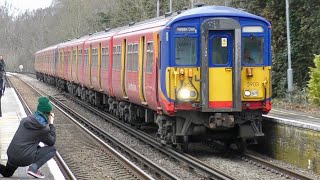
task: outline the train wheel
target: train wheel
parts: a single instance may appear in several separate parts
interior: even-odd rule
[[[184,153],[188,152],[189,148],[189,143],[185,143],[187,144],[181,144],[177,145],[177,148],[183,152],[186,152]]]
[[[183,152],[188,152],[189,148],[189,136],[183,136],[183,142],[182,143],[177,145],[177,148]]]
[[[239,152],[246,152],[247,150],[247,145],[246,140],[241,138],[242,139],[237,140],[236,145]]]

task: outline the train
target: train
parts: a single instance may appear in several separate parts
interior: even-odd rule
[[[268,113],[271,109],[271,24],[264,18],[235,8],[222,6],[202,6],[175,13],[168,13],[163,16],[137,23],[132,22],[125,26],[94,33],[45,48],[35,53],[35,65],[36,75],[38,79],[53,85],[74,95],[91,104],[115,115],[122,121],[137,126],[153,123],[157,129],[156,137],[161,143],[175,146],[185,149],[192,142],[197,142],[203,140],[215,140],[228,143],[233,142],[241,145],[256,144],[259,137],[265,136],[262,130],[262,115]]]

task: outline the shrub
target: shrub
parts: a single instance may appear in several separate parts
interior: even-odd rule
[[[310,77],[310,79],[308,83],[309,91],[309,97],[315,104],[320,105],[320,55],[315,55],[315,57],[313,61],[315,66],[313,69],[313,67],[309,67],[310,69],[310,73],[309,71]]]

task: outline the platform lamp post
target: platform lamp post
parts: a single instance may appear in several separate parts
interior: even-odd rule
[[[288,88],[288,92],[292,92],[293,88],[293,71],[291,67],[291,48],[290,33],[290,29],[289,12],[289,0],[286,0],[286,17],[287,33],[287,43],[288,59],[288,68],[287,72]]]
[[[160,9],[160,5],[159,1],[161,0],[157,0],[157,17],[161,16],[160,15],[160,11],[159,13]]]

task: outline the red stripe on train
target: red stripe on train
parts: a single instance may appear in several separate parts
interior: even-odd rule
[[[209,101],[209,107],[212,108],[232,108],[233,106],[233,105],[232,101]]]

